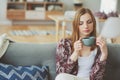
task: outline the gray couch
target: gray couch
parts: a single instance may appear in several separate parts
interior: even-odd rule
[[[55,67],[55,59],[56,47],[56,43],[43,44],[39,44],[25,43],[10,43],[10,44],[5,54],[0,60],[0,62],[5,63],[16,65],[34,65],[32,64],[37,65],[47,65],[49,66],[50,74],[50,79],[53,80],[54,80],[55,76],[56,76]],[[108,44],[109,55],[108,58],[107,62],[105,75],[104,80],[120,80],[120,51],[119,53],[120,49],[120,44]]]

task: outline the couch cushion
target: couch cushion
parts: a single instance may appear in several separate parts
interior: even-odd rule
[[[56,75],[55,66],[56,68],[55,63],[55,59],[56,47],[56,43],[44,43],[46,44],[42,43],[44,44],[32,43],[10,43],[6,52],[0,60],[0,62],[8,64],[11,64],[16,66],[20,65],[24,66],[33,65],[45,65],[49,66],[49,71],[51,80],[54,80]]]
[[[34,66],[36,65],[28,66],[15,66],[6,64],[0,63],[0,80],[48,80],[48,66]]]

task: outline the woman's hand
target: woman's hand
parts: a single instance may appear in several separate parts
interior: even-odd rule
[[[108,54],[107,45],[105,39],[103,37],[99,36],[96,40],[96,46],[97,44],[100,48],[102,54],[100,60],[101,61],[103,61],[107,59]]]
[[[81,39],[81,37],[79,40],[74,43],[74,50],[75,52],[79,52],[81,50],[83,46],[81,45],[83,45]]]
[[[83,46],[82,47],[82,43],[81,38],[79,40],[74,43],[74,50],[70,58],[72,61],[76,61],[78,59],[79,53]]]

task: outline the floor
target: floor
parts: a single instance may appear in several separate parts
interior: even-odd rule
[[[28,26],[20,25],[22,26],[18,25],[16,26],[0,26],[0,35],[4,33],[7,33],[9,38],[17,42],[23,42],[38,43],[51,43],[56,42],[55,37],[55,35],[40,35],[26,36],[18,36],[12,35],[11,36],[10,31],[15,30],[51,30],[55,31],[55,25],[48,25],[50,26],[46,25],[38,26],[39,25],[35,26]],[[61,38],[61,36],[58,37]]]

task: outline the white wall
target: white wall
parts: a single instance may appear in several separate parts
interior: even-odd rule
[[[64,3],[64,9],[67,10],[73,10],[73,0],[58,0]]]
[[[0,0],[0,25],[11,25],[11,21],[9,21],[6,17],[6,9],[7,5],[5,4],[7,4],[7,0]]]
[[[96,12],[100,10],[100,4],[101,0],[83,0],[84,4],[83,2],[84,7],[86,7],[90,9],[94,12]]]
[[[120,0],[118,0],[117,7],[118,12],[120,13]]]

